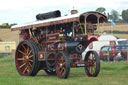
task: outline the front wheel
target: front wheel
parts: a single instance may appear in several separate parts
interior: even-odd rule
[[[56,73],[59,78],[68,78],[70,70],[70,63],[69,56],[64,52],[60,52],[57,54],[56,61]]]
[[[86,54],[85,59],[85,71],[87,75],[91,77],[95,77],[99,74],[100,70],[100,58],[97,53],[96,51],[90,51]]]

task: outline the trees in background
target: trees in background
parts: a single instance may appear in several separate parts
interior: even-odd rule
[[[122,19],[126,22],[128,22],[128,9],[124,10],[122,12]]]
[[[106,11],[105,13],[106,9],[104,7],[100,7],[95,10],[98,12],[106,15]]]
[[[0,28],[10,28],[11,27],[8,23],[4,23],[0,25]]]
[[[120,15],[119,12],[116,10],[111,10],[111,12],[109,13],[107,13],[105,8],[104,7],[100,7],[96,9],[96,11],[106,15],[107,16],[109,21],[113,21],[112,20],[115,22],[128,22],[128,9],[122,11],[122,13]]]
[[[120,16],[118,12],[119,11],[113,10],[111,11],[111,15],[108,17],[115,22],[118,22],[120,20],[119,17]]]
[[[10,28],[15,25],[18,25],[15,23],[12,24],[4,23],[0,25],[0,28]]]

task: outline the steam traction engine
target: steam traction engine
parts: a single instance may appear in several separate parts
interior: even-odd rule
[[[30,23],[21,25],[17,25],[11,28],[12,31],[18,30],[20,31],[19,38],[20,41],[17,47],[15,57],[15,62],[18,73],[23,76],[35,76],[38,72],[38,71],[43,69],[47,74],[51,75],[56,74],[60,78],[68,78],[70,70],[70,67],[78,67],[82,66],[85,67],[85,71],[88,76],[96,77],[99,73],[100,69],[100,59],[98,55],[95,51],[88,51],[85,55],[84,51],[89,44],[90,43],[94,41],[97,41],[99,35],[93,33],[99,27],[99,23],[103,23],[107,21],[107,19],[104,15],[97,12],[87,12],[80,14],[74,14],[69,16],[65,16],[61,17],[61,14],[59,10],[51,12],[42,14],[38,14],[36,17],[37,21]]]

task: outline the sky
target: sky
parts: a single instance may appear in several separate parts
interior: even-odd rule
[[[106,11],[109,12],[112,10],[117,10],[120,14],[122,10],[128,9],[128,0],[1,0],[0,3],[0,24],[4,23],[8,23],[10,24],[15,23],[19,24],[29,22],[36,21],[36,17],[35,16],[40,13],[43,13],[56,10],[60,10],[63,17],[66,14],[70,15],[70,12],[73,8],[78,10],[78,12],[84,12],[91,11],[95,11],[97,8],[102,7],[106,8]]]

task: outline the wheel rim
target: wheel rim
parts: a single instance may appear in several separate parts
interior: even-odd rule
[[[31,48],[29,47],[31,46],[26,45],[28,44],[22,43],[18,46],[16,53],[16,59],[15,57],[16,61],[16,65],[17,69],[21,76],[22,75],[29,75],[31,73],[34,62],[33,57],[34,56]]]
[[[64,58],[64,55],[60,53],[57,55],[56,64],[56,71],[57,75],[61,78],[64,77],[64,76],[66,72],[66,62]]]
[[[86,70],[89,76],[92,76],[96,71],[96,58],[94,54],[92,53],[90,53],[87,57],[86,61],[86,65],[84,66],[86,66]]]

